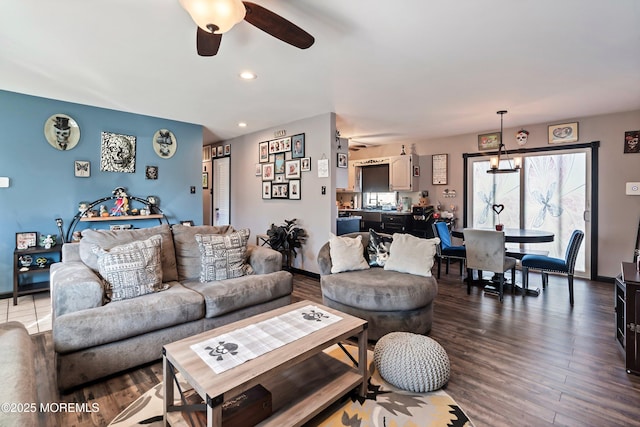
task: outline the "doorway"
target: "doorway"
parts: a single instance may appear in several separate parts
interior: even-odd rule
[[[203,180],[203,224],[219,226],[230,224],[230,157],[225,157],[209,159],[205,157],[202,164]],[[205,187],[205,173],[207,177]],[[211,148],[215,151],[215,146]]]

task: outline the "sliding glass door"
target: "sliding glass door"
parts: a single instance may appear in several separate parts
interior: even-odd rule
[[[590,200],[590,151],[586,149],[528,153],[523,156],[523,166],[520,172],[507,174],[488,174],[489,162],[486,157],[472,158],[468,164],[469,169],[468,196],[470,205],[468,223],[472,228],[493,228],[498,222],[509,228],[520,228],[544,230],[553,232],[555,237],[553,242],[545,243],[521,244],[523,248],[548,251],[551,257],[564,258],[566,248],[573,230],[579,229],[585,232],[585,238],[576,263],[576,275],[585,276],[590,270],[589,228],[588,224],[591,205]],[[505,205],[499,216],[493,209],[493,205]]]

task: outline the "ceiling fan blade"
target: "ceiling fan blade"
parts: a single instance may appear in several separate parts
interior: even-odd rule
[[[218,34],[210,33],[204,30],[197,26],[197,49],[198,55],[207,57],[216,55],[220,46],[222,34]]]
[[[245,20],[256,27],[288,44],[292,45],[301,49],[309,48],[315,41],[314,37],[291,22],[269,10],[254,3],[243,1],[246,11]]]

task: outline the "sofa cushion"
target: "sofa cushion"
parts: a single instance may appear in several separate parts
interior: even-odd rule
[[[389,258],[385,264],[384,269],[418,275],[427,277],[431,277],[431,270],[433,266],[436,247],[440,242],[440,238],[425,239],[416,237],[409,234],[394,233],[391,245]]]
[[[167,224],[154,227],[140,229],[111,231],[112,230],[95,230],[87,229],[82,231],[82,238],[79,244],[80,257],[83,262],[96,272],[98,271],[97,255],[92,252],[92,248],[95,244],[103,249],[108,250],[116,246],[135,241],[145,240],[155,235],[159,235],[162,237],[161,248],[161,262],[163,274],[163,280],[166,282],[177,280],[178,276],[174,246],[171,230]]]
[[[393,238],[389,236],[379,234],[370,228],[369,232],[370,236],[367,248],[370,267],[384,267],[390,253],[390,248]]]
[[[160,260],[161,236],[157,235],[145,240],[132,242],[105,250],[94,244],[93,251],[98,257],[98,264],[99,272],[105,283],[105,293],[107,301],[117,301],[132,298],[166,289],[168,285],[163,285],[163,280]]]
[[[244,308],[268,302],[291,294],[293,289],[291,273],[284,271],[278,271],[273,273],[247,276],[203,283],[196,279],[183,282],[184,286],[197,292],[204,296],[205,306],[205,318],[212,318]]]
[[[201,256],[201,266],[200,281],[205,282],[240,277],[246,275],[253,274],[253,270],[250,265],[246,263],[247,253],[247,243],[250,233],[249,229],[244,229],[234,232],[222,235],[212,234],[196,234],[195,239],[198,244]]]
[[[187,288],[177,282],[168,282],[169,288],[163,292],[144,295],[139,297],[115,302],[99,307],[66,314],[57,317],[53,329],[54,350],[59,353],[66,353],[126,339],[131,337],[200,319],[204,316],[204,301],[202,295]]]
[[[179,281],[199,279],[201,268],[201,257],[199,248],[195,238],[195,234],[226,234],[234,231],[233,227],[229,225],[225,226],[185,226],[180,224],[176,224],[172,226],[173,237],[175,245],[175,254],[177,262],[177,272]]]
[[[431,303],[437,294],[437,281],[432,277],[426,277],[376,268],[366,270],[346,272],[322,276],[321,281],[322,292],[323,296],[346,305],[364,310],[377,311],[402,311],[418,309]]]
[[[332,234],[329,240],[329,245],[332,264],[331,269],[331,273],[337,273],[341,272],[368,269],[369,265],[363,256],[364,250],[361,236],[351,237],[336,236]]]

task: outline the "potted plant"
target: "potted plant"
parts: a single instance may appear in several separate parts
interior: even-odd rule
[[[268,243],[273,249],[282,253],[285,260],[285,267],[290,268],[292,263],[292,259],[297,256],[296,248],[301,248],[308,236],[307,232],[303,229],[296,225],[297,218],[289,220],[285,219],[284,224],[277,226],[275,224],[271,224],[270,229],[266,232],[269,237]]]

